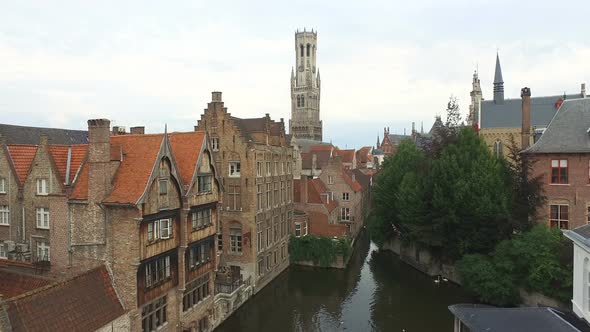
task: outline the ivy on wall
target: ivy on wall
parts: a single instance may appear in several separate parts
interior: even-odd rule
[[[338,256],[342,256],[344,260],[350,255],[351,249],[350,240],[345,238],[335,239],[322,236],[309,236],[297,237],[291,236],[289,243],[289,253],[292,261],[311,261],[322,267],[329,267],[334,263],[335,263]]]

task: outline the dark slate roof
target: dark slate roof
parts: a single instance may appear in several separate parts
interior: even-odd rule
[[[576,228],[572,230],[564,230],[563,233],[566,237],[577,243],[582,246],[585,246],[586,248],[590,248],[590,224],[589,224]]]
[[[580,330],[576,328],[562,317],[560,312],[554,309],[546,307],[503,308],[472,304],[457,304],[449,306],[449,310],[465,325],[473,332],[520,332],[524,331],[547,332],[579,332]]]
[[[514,99],[504,99],[503,104],[497,104],[492,100],[481,101],[481,113],[480,128],[520,128],[522,125],[522,98],[516,98]],[[557,96],[531,97],[531,125],[535,127],[547,127],[547,126],[557,111],[556,104],[559,99],[563,99],[564,95],[555,95]],[[580,98],[581,94],[571,94],[566,96],[565,100],[570,99]]]
[[[590,134],[588,131],[590,127],[590,98],[566,100],[562,105],[557,113],[543,134],[535,144],[525,151],[525,153],[590,153]]]
[[[29,127],[5,124],[0,124],[0,135],[4,137],[7,144],[39,144],[41,135],[47,135],[50,144],[61,144],[65,145],[76,144],[84,144],[88,143],[88,132],[83,130],[74,130],[50,128]]]
[[[572,231],[585,238],[586,239],[590,239],[590,224],[589,224],[573,229]]]
[[[371,183],[371,176],[368,175],[363,173],[360,169],[352,169],[351,171],[355,176],[355,181],[359,182],[364,189],[370,187]]]
[[[251,133],[256,132],[265,132],[266,130],[265,126],[266,122],[266,118],[253,118],[243,119],[235,117],[231,117],[235,124],[240,130],[242,134],[246,139],[251,139]]]
[[[123,315],[125,312],[112,285],[110,277],[105,267],[100,267],[63,282],[50,285],[10,299],[3,304],[13,331],[94,331]]]
[[[402,141],[406,139],[410,139],[413,137],[410,135],[403,135],[393,134],[389,134],[389,139],[392,145],[399,145],[401,142]]]

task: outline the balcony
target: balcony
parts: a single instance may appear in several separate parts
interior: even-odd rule
[[[215,293],[231,294],[243,286],[246,288],[250,286],[251,282],[251,278],[249,277],[245,280],[244,280],[239,267],[235,266],[230,266],[230,268],[223,268],[219,270],[216,274],[215,287]]]

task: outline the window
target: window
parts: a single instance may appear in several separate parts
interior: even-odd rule
[[[211,138],[211,147],[213,151],[218,151],[219,149],[219,138],[215,137]]]
[[[264,259],[262,258],[261,257],[258,261],[258,274],[259,276],[263,274],[264,274]]]
[[[281,162],[281,174],[284,175],[285,173],[285,162]]]
[[[310,55],[310,44],[307,44],[306,51],[306,56],[309,57]]]
[[[568,160],[551,160],[551,184],[568,184]]]
[[[36,222],[37,228],[44,229],[49,229],[49,209],[47,208],[37,208],[36,211]]]
[[[241,210],[241,199],[240,192],[241,194],[241,189],[240,185],[228,185],[228,189],[227,193],[228,197],[227,201],[227,206],[228,210],[234,211],[238,211]]]
[[[0,242],[0,259],[7,259],[7,251],[4,243],[2,242]]]
[[[207,274],[187,283],[186,288],[183,295],[183,311],[187,311],[205,299],[210,295],[210,290],[209,285],[210,277],[208,272]]]
[[[263,232],[261,229],[261,227],[263,226],[259,225],[259,229],[260,229],[257,234],[257,246],[258,252],[262,251],[264,249],[263,244],[264,246]]]
[[[260,211],[263,209],[263,192],[262,194],[263,189],[263,185],[262,184],[258,184],[260,185],[257,185],[257,210]]]
[[[503,155],[503,149],[502,142],[498,140],[497,139],[494,143],[493,152],[496,157],[502,157]]]
[[[153,221],[147,223],[147,229],[148,241],[155,241],[161,239],[168,239],[173,237],[173,221],[170,219],[162,219]]]
[[[304,47],[301,43],[300,48],[300,56],[303,57],[304,55]]]
[[[10,214],[9,207],[6,205],[0,205],[0,225],[9,225],[10,223]]]
[[[6,193],[6,182],[5,178],[0,178],[0,193]]]
[[[272,191],[271,185],[272,184],[268,183],[266,185],[266,201],[267,209],[270,209],[271,207],[272,202],[271,197],[271,189]]]
[[[275,176],[279,175],[278,170],[278,163],[279,165],[278,161],[275,161],[274,164],[274,174]]]
[[[160,298],[143,307],[142,312],[142,332],[149,332],[156,331],[160,327],[164,325],[167,321],[167,317],[166,310],[167,309],[166,296]]]
[[[263,163],[260,161],[258,161],[257,164],[257,177],[262,177],[263,173]]]
[[[188,257],[187,264],[189,269],[193,270],[206,263],[211,261],[212,257],[211,252],[212,254],[212,241],[209,239],[207,239],[190,246],[188,250]]]
[[[278,262],[277,258],[278,254],[278,250],[275,250],[273,253],[273,265],[276,265]]]
[[[287,181],[287,202],[291,203],[292,189],[292,183],[291,181]]]
[[[37,195],[47,195],[48,193],[47,179],[43,178],[39,178],[41,179],[37,179],[36,184],[37,182]]]
[[[295,223],[295,235],[296,237],[300,237],[301,235],[301,229],[302,231],[301,223]]]
[[[271,176],[271,163],[272,162],[268,161],[266,163],[266,176]]]
[[[240,163],[239,161],[235,161],[233,162],[229,162],[229,176],[232,177],[240,177]]]
[[[341,220],[344,221],[350,221],[350,209],[346,207],[342,207],[341,210]]]
[[[281,187],[280,191],[281,193],[281,203],[283,203],[283,205],[286,201],[286,189],[285,182],[282,182],[280,183]]]
[[[266,223],[268,224],[268,225],[266,229],[266,237],[265,235],[266,241],[266,248],[268,248],[271,246],[272,238],[272,233],[271,235],[272,230],[270,225],[270,221]]]
[[[291,167],[291,162],[287,162],[287,174],[291,174],[292,170]]]
[[[550,227],[557,227],[561,229],[568,229],[569,213],[569,205],[550,205]]]
[[[333,176],[328,176],[328,184],[334,184],[334,180]]]
[[[159,182],[159,194],[162,195],[166,195],[168,191],[168,180],[166,179],[160,179]]]
[[[235,253],[241,253],[242,251],[242,233],[241,228],[234,227],[236,228],[230,228],[230,252]]]
[[[145,268],[145,287],[148,288],[156,285],[163,282],[171,277],[170,256],[163,256],[146,263]]]
[[[210,193],[212,190],[212,175],[199,175],[197,179],[198,179],[198,193]]]
[[[270,257],[271,259],[271,254],[269,253],[266,257],[266,269],[267,271],[271,269],[271,262]]]
[[[349,201],[349,193],[347,192],[343,192],[342,195],[342,200],[345,201]]]
[[[194,211],[191,214],[192,226],[193,230],[200,229],[200,228],[208,226],[212,224],[212,209],[208,208],[210,209],[205,209]]]
[[[280,202],[279,189],[279,184],[280,183],[276,182],[274,184],[274,205],[277,206],[278,206]]]
[[[50,261],[50,246],[45,242],[37,242],[37,257],[38,261]]]
[[[279,228],[279,223],[278,216],[277,216],[273,219],[275,219],[273,225],[274,241],[275,243],[279,241],[279,235],[280,237]]]

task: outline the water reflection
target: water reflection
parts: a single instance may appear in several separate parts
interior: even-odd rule
[[[216,331],[354,331],[433,331],[452,331],[452,317],[446,308],[449,304],[469,301],[468,297],[457,287],[448,283],[437,285],[428,277],[399,261],[397,257],[389,252],[379,252],[364,234],[359,239],[359,243],[348,268],[344,270],[318,269],[292,266],[268,286],[251,299],[231,317],[219,327]]]

